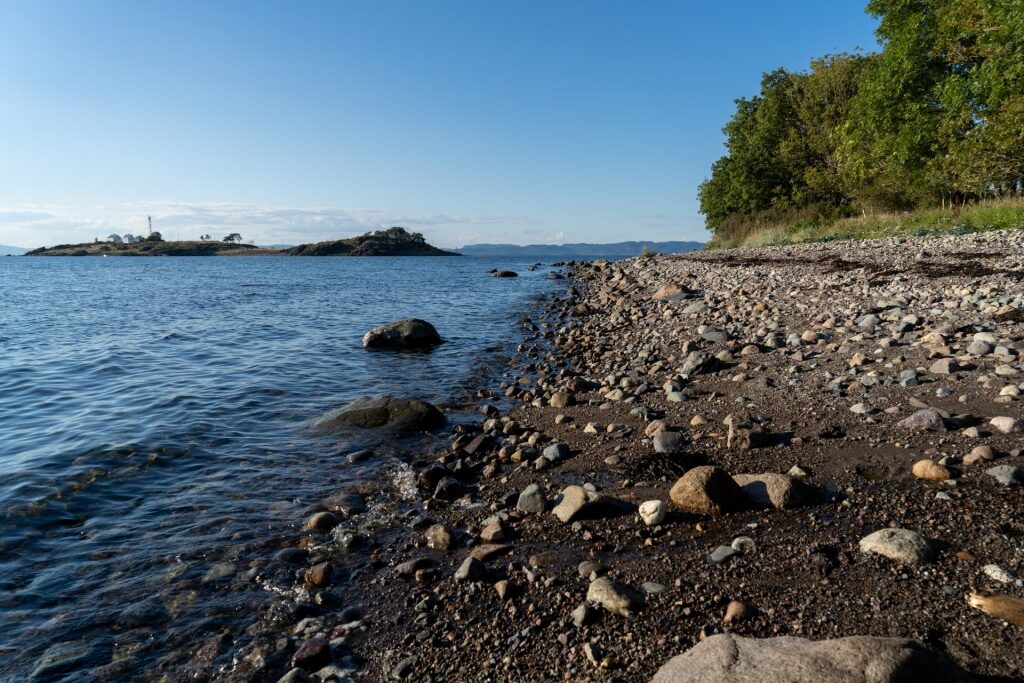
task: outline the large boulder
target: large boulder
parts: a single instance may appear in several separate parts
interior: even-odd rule
[[[858,636],[819,641],[787,636],[762,639],[741,637],[733,634],[718,634],[708,638],[684,653],[671,659],[657,671],[650,683],[816,683],[827,681],[846,683],[968,683],[971,679],[946,655],[919,641],[902,638]]]
[[[337,432],[353,427],[368,429],[384,429],[406,433],[413,432],[426,431],[443,426],[447,421],[442,412],[430,403],[414,398],[398,398],[386,396],[376,398],[366,397],[359,398],[348,405],[330,413],[313,425],[315,429],[328,432]]]
[[[424,320],[413,318],[410,318],[390,323],[373,328],[364,335],[362,342],[363,347],[369,349],[416,349],[429,348],[442,343],[442,339],[432,324]]]
[[[685,473],[673,486],[670,491],[670,498],[675,505],[687,511],[710,515],[717,515],[723,512],[739,509],[744,506],[744,495],[740,487],[726,471],[714,466],[698,466]]]

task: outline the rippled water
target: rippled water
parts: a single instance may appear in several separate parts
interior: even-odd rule
[[[347,446],[303,430],[303,423],[363,394],[411,394],[439,403],[457,402],[474,378],[494,365],[520,337],[516,322],[535,296],[554,287],[543,271],[527,273],[525,263],[481,258],[14,258],[0,259],[0,624],[0,679],[75,680],[147,678],[173,660],[168,654],[242,622],[262,599],[260,588],[222,590],[219,582],[277,548],[317,500],[349,483],[380,477],[401,460],[401,443],[362,464],[350,465],[342,455]],[[431,353],[399,354],[363,351],[359,338],[372,325],[409,316],[431,319],[448,342]],[[485,272],[494,267],[519,270],[519,279],[494,279]]]

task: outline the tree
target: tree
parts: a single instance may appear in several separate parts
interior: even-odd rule
[[[223,240],[224,242],[233,243],[242,241],[242,237],[238,232],[232,233],[224,237]]]
[[[145,241],[152,242],[162,242],[163,240],[161,233],[157,231],[154,231],[145,238]]]

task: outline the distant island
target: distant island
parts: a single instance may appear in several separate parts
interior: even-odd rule
[[[264,255],[327,256],[341,255],[350,256],[458,256],[458,254],[441,250],[427,243],[421,233],[410,233],[398,226],[352,238],[301,245],[284,249],[265,248],[243,243],[241,235],[233,233],[218,241],[205,236],[201,240],[187,241],[165,241],[158,231],[146,237],[120,236],[112,235],[105,240],[97,239],[92,243],[69,244],[40,248],[23,252],[27,256],[241,256]]]
[[[0,256],[14,256],[21,255],[30,250],[24,248],[7,245],[0,245]]]
[[[393,227],[388,229],[374,232],[351,238],[300,245],[283,250],[279,253],[298,256],[457,256],[457,253],[445,251],[428,244],[421,233],[410,233],[400,227]]]
[[[588,243],[574,243],[558,245],[528,245],[524,246],[509,244],[479,244],[467,245],[457,250],[461,254],[469,256],[515,256],[539,258],[590,258],[604,256],[618,256],[627,257],[640,255],[646,251],[667,254],[680,253],[702,249],[704,244],[700,242],[683,241],[650,242],[634,241],[602,244]]]

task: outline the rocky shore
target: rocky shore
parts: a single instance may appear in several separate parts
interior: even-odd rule
[[[399,505],[408,525],[388,535],[366,532],[364,500],[349,494],[310,518],[294,556],[298,606],[281,618],[277,637],[261,636],[235,659],[237,680],[284,680],[551,681],[818,680],[924,680],[1016,680],[1024,677],[1024,456],[1024,410],[1024,232],[1006,232],[932,239],[908,238],[692,254],[575,265],[566,289],[536,317],[499,393],[482,392],[479,420],[455,424],[449,446],[413,464],[418,495]],[[363,545],[359,569],[342,569],[348,549]]]

